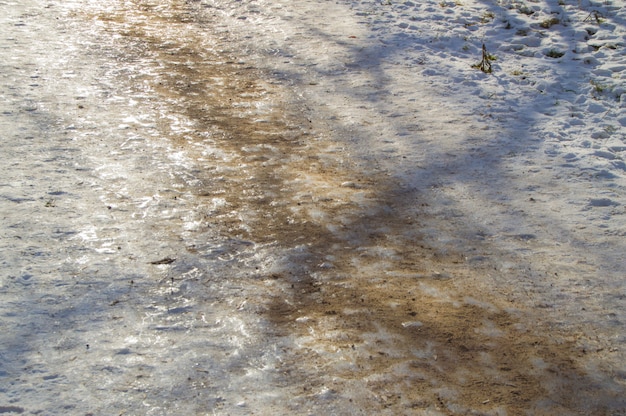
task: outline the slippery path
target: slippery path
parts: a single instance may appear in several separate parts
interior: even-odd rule
[[[250,16],[232,16],[226,2],[134,0],[98,2],[2,2],[2,74],[0,215],[2,223],[1,260],[0,413],[47,414],[495,414],[624,414],[624,377],[607,371],[602,349],[575,328],[560,328],[527,307],[528,289],[498,282],[502,273],[480,259],[498,249],[479,238],[469,254],[430,245],[434,232],[449,235],[450,224],[433,205],[442,203],[389,171],[390,161],[360,147],[350,122],[336,118],[337,102],[320,103],[309,97],[314,88],[341,97],[333,80],[333,63],[316,69],[314,81],[280,69],[284,52],[236,28],[273,15],[272,10],[250,10]],[[431,134],[452,135],[480,128],[480,123],[449,106],[449,120],[410,129],[429,147]],[[278,1],[274,12],[289,16]],[[376,92],[376,80],[362,88]],[[319,37],[320,46],[333,45]]]

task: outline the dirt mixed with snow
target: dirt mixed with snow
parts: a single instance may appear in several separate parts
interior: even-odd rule
[[[625,13],[622,2],[492,1],[339,1],[113,0],[101,1],[1,1],[0,145],[4,161],[0,174],[0,323],[0,414],[415,414],[419,415],[626,414],[626,314],[624,276],[626,109]],[[477,70],[484,46],[493,72]]]

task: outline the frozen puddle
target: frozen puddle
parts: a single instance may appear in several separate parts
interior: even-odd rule
[[[0,171],[1,260],[0,413],[14,414],[434,414],[620,414],[624,407],[623,339],[609,338],[619,332],[608,324],[592,334],[581,331],[590,315],[582,314],[558,325],[563,315],[542,319],[551,302],[566,304],[557,291],[541,293],[549,283],[538,269],[525,269],[534,231],[515,228],[495,235],[462,224],[480,204],[469,184],[438,182],[437,175],[450,170],[442,155],[455,150],[459,124],[469,131],[482,127],[478,118],[450,102],[445,118],[434,117],[428,102],[418,107],[417,119],[407,122],[408,107],[394,108],[393,96],[402,95],[402,78],[392,82],[385,68],[350,68],[351,52],[367,63],[381,55],[358,54],[369,29],[358,20],[374,15],[336,3],[322,11],[307,2],[126,1],[1,3],[0,45],[8,59],[1,63],[0,144],[5,163]],[[443,138],[429,172],[419,146],[436,148],[435,141],[421,133],[426,126]],[[590,199],[590,207],[614,207],[612,196]],[[340,43],[316,29],[350,33]],[[381,83],[397,89],[381,104]],[[465,207],[449,197],[467,195]],[[563,257],[557,249],[544,258]],[[335,25],[323,19],[340,16]]]

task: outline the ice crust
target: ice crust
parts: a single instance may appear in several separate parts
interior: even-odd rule
[[[0,325],[0,413],[47,414],[444,414],[511,414],[520,409],[491,396],[468,399],[463,391],[476,380],[457,352],[476,349],[474,359],[491,385],[516,390],[520,381],[511,379],[497,352],[500,341],[536,330],[577,352],[580,373],[554,374],[559,364],[543,351],[520,356],[532,364],[527,374],[544,379],[542,389],[525,410],[531,414],[621,413],[626,406],[625,272],[626,30],[624,2],[490,1],[193,1],[47,1],[1,2],[0,125],[3,166],[0,170]],[[298,154],[284,155],[279,145],[251,143],[238,149],[223,144],[226,133],[219,127],[200,131],[179,97],[161,94],[158,80],[168,81],[167,64],[193,67],[191,62],[169,62],[148,53],[139,31],[144,30],[166,46],[191,36],[226,65],[254,68],[268,77],[264,91],[251,90],[232,103],[233,115],[258,127],[254,130],[272,139],[277,105],[288,106],[314,126],[285,124],[278,137],[302,136]],[[456,350],[430,338],[448,323],[430,315],[440,306],[463,319],[476,315],[468,334],[487,340],[483,351],[464,343]],[[316,245],[305,232],[289,240],[250,237],[284,207],[292,227],[319,227],[330,243]],[[359,300],[323,314],[302,309],[302,298],[317,306],[354,290]],[[397,313],[412,299],[432,301],[433,310],[388,321],[378,313]],[[407,241],[433,250],[423,265],[403,264]],[[287,177],[276,188],[256,189],[262,173],[256,166],[274,167],[273,173]],[[407,297],[373,301],[372,292],[358,292],[359,283]],[[491,75],[477,70],[483,43],[494,57]],[[537,319],[504,325],[497,320],[504,314]],[[217,75],[209,80],[216,89],[227,89],[232,79]],[[333,165],[362,176],[333,178]],[[558,402],[574,386],[581,400]],[[363,319],[363,329],[342,326],[350,319]],[[317,170],[290,172],[291,166],[310,164]],[[399,229],[390,218],[401,216],[406,225]]]

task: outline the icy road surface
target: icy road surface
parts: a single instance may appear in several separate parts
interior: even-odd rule
[[[496,415],[626,415],[625,166],[624,8],[623,3],[478,1],[440,2],[155,0],[49,1],[0,1],[0,265],[0,413],[59,415],[275,415],[279,414]],[[484,41],[495,55],[491,76],[474,69]],[[548,55],[552,49],[565,52],[560,61]]]

